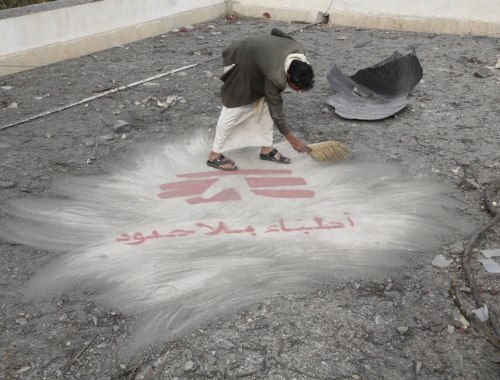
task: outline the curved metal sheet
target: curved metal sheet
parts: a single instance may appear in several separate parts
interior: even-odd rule
[[[396,113],[412,102],[415,98],[407,98],[409,94],[423,77],[423,71],[414,51],[403,57],[400,53],[396,52],[387,59],[373,66],[359,71],[354,76],[347,76],[333,63],[328,67],[327,78],[336,93],[325,102],[335,108],[335,113],[346,119],[375,120],[383,119]]]

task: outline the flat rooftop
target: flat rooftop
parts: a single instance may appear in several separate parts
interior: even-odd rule
[[[108,219],[98,213],[102,199],[95,198],[96,213],[80,219],[82,235],[68,230],[76,222],[68,212],[68,229],[62,229],[52,245],[43,238],[52,232],[43,224],[84,193],[74,183],[99,185],[98,180],[118,171],[129,174],[138,151],[144,153],[147,147],[175,149],[168,167],[201,168],[206,158],[187,162],[182,141],[198,134],[212,138],[220,112],[221,52],[229,43],[250,34],[268,34],[274,26],[290,31],[303,25],[244,18],[220,18],[199,25],[78,58],[0,78],[0,127],[131,83],[195,63],[200,65],[0,131],[0,227],[40,228],[26,245],[1,239],[0,271],[2,331],[3,373],[21,378],[48,378],[54,375],[81,379],[122,378],[150,368],[158,378],[209,377],[284,378],[410,378],[417,371],[422,377],[459,376],[466,378],[494,378],[499,371],[493,349],[473,331],[455,329],[449,316],[455,308],[445,289],[453,277],[466,287],[458,254],[452,255],[452,245],[465,243],[474,232],[492,218],[484,209],[483,189],[500,179],[500,145],[498,137],[500,70],[492,68],[500,57],[500,40],[495,38],[394,32],[318,25],[292,35],[305,46],[317,77],[315,89],[307,93],[283,93],[285,111],[295,135],[309,142],[338,140],[352,151],[344,170],[371,165],[386,168],[371,188],[362,187],[370,173],[359,171],[359,186],[353,185],[347,196],[362,188],[374,205],[376,186],[392,189],[412,183],[403,194],[410,215],[414,201],[435,204],[446,213],[431,221],[443,228],[429,248],[422,239],[422,248],[397,256],[398,265],[372,271],[365,263],[343,258],[350,271],[311,277],[300,287],[249,295],[239,288],[240,301],[228,304],[215,302],[208,313],[202,310],[203,292],[194,300],[182,295],[179,302],[192,301],[196,311],[186,316],[194,321],[176,335],[163,331],[153,338],[148,335],[147,314],[130,306],[117,289],[92,280],[111,280],[115,274],[102,272],[83,283],[68,283],[37,298],[29,298],[31,283],[70,261],[69,248],[99,233],[92,226],[111,226],[123,217],[123,213]],[[324,101],[334,93],[325,76],[328,65],[333,61],[348,75],[386,59],[395,51],[406,53],[415,49],[425,75],[412,94],[416,101],[392,117],[378,121],[341,120]],[[476,252],[471,262],[487,306],[496,309],[500,279],[484,269]],[[479,249],[499,249],[500,236],[496,227],[474,245]],[[458,261],[441,270],[430,264],[438,253]],[[166,110],[145,99],[153,97],[163,102],[174,95],[184,98]],[[116,133],[112,128],[118,119],[131,123],[130,131]],[[422,188],[440,186],[440,197],[422,197]],[[492,76],[480,79],[473,74],[481,67],[491,67]],[[31,204],[45,211],[30,221],[30,210],[22,204]],[[375,233],[364,251],[375,250],[380,236]],[[304,157],[295,155],[290,170],[298,170]],[[138,267],[146,283],[155,270]],[[243,160],[248,151],[233,152],[232,158]],[[88,342],[93,342],[77,360],[70,362]],[[276,145],[286,146],[276,130]],[[415,225],[414,236],[427,226]],[[118,258],[110,267],[114,270],[121,265]],[[92,262],[80,262],[82,271]],[[471,298],[464,294],[467,304],[473,305]],[[102,244],[102,255],[110,254]]]

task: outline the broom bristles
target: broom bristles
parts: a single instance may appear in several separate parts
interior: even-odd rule
[[[314,160],[319,162],[326,163],[338,162],[343,160],[349,156],[349,151],[344,145],[339,142],[335,141],[327,141],[323,142],[311,144],[309,146],[312,150],[310,153],[310,157]]]

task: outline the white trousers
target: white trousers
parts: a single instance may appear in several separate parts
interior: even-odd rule
[[[223,107],[222,111],[217,124],[215,137],[212,149],[213,152],[221,153],[226,151],[251,146],[272,146],[273,138],[273,121],[270,115],[267,103],[263,97],[251,104],[240,107],[230,108]],[[224,72],[228,71],[234,65],[224,66]]]
[[[251,146],[272,146],[273,140],[273,121],[270,115],[268,105],[263,97],[254,103],[240,107],[232,108],[223,107],[216,128],[216,134],[212,150],[214,152],[220,153],[226,151]]]

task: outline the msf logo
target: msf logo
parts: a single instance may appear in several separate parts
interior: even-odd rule
[[[298,177],[290,177],[293,171],[287,170],[236,170],[238,171],[218,172],[213,171],[196,173],[180,174],[176,176],[185,180],[163,184],[159,188],[164,191],[158,195],[159,198],[164,199],[187,197],[186,202],[193,205],[203,203],[234,201],[238,201],[242,199],[240,195],[235,188],[227,188],[221,191],[209,198],[202,198],[203,193],[218,181],[218,177],[235,175],[242,176],[248,185],[251,192],[258,196],[277,198],[314,198],[315,192],[311,190],[295,189],[290,187],[306,185],[306,181],[302,178]]]

